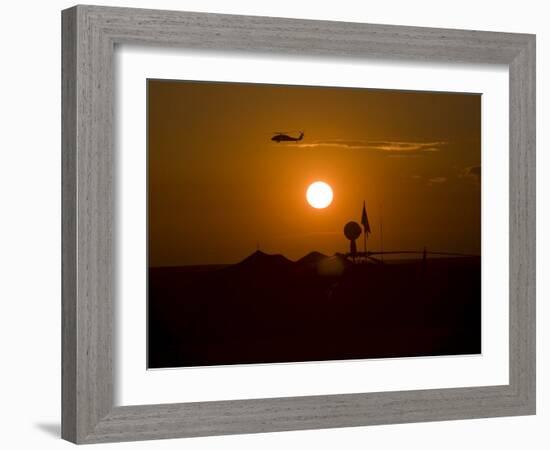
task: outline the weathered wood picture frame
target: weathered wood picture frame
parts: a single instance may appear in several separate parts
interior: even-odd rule
[[[535,35],[273,18],[88,6],[76,6],[62,12],[62,237],[62,438],[77,443],[88,443],[247,433],[535,414]],[[114,147],[113,126],[113,56],[115,45],[127,43],[225,51],[237,50],[268,53],[380,58],[507,65],[509,69],[510,176],[509,384],[496,386],[278,398],[153,405],[113,406],[113,304],[114,300],[113,225]]]

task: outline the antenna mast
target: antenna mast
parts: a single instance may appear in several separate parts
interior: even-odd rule
[[[383,218],[383,214],[382,205],[380,202],[380,220],[379,224],[380,230],[380,235],[381,257],[382,262],[384,261],[383,244],[383,234],[382,230]]]

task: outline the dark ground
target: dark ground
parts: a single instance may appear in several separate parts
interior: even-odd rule
[[[326,257],[315,252],[294,263],[281,256],[256,252],[239,264],[228,266],[192,266],[149,269],[148,354],[150,368],[375,358],[471,354],[481,353],[481,274],[480,257],[437,258],[420,261],[404,261],[385,264],[352,264],[342,257]]]

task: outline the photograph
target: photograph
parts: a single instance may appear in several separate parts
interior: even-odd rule
[[[358,88],[147,79],[148,193],[147,224],[148,230],[148,369],[179,367],[481,354],[481,95],[476,93],[428,92]]]

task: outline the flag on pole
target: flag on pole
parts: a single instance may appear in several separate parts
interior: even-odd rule
[[[361,221],[362,226],[363,225],[365,236],[366,238],[371,232],[366,209],[365,203],[364,201],[363,206]]]

